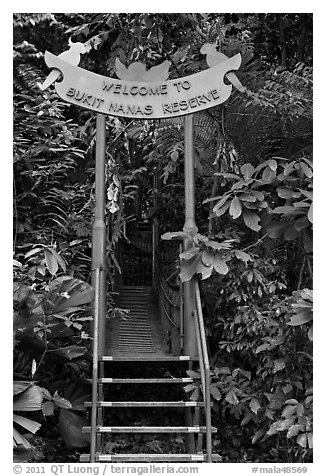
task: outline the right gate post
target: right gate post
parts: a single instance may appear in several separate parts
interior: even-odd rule
[[[185,197],[185,221],[183,230],[187,232],[192,232],[196,233],[198,229],[195,222],[195,196],[194,173],[193,138],[193,114],[184,116],[184,138],[185,142],[184,163]],[[195,325],[193,315],[196,306],[195,295],[194,280],[193,278],[183,284],[184,306],[183,305],[184,319],[184,354],[192,357],[196,357],[198,353],[196,340]],[[190,239],[184,239],[184,251],[190,248],[194,245]]]

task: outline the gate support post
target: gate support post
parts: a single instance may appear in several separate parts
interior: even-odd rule
[[[198,229],[195,222],[195,195],[194,172],[193,139],[193,114],[184,116],[184,138],[185,142],[184,163],[185,191],[185,221],[183,230],[187,232],[192,232],[196,233]],[[193,316],[196,304],[195,297],[194,279],[192,278],[190,281],[183,283],[184,299],[184,353],[193,357],[197,356],[197,349],[195,327]],[[192,247],[192,241],[187,239],[184,242],[184,251]]]
[[[95,209],[93,226],[92,245],[92,286],[95,286],[95,279],[96,269],[100,269],[99,290],[99,313],[98,336],[93,336],[94,338],[98,337],[98,347],[99,357],[103,356],[105,344],[105,327],[106,305],[106,235],[105,212],[105,160],[106,138],[106,116],[98,113],[96,119],[96,147],[95,170]]]

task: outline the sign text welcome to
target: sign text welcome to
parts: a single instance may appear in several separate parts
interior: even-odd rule
[[[66,101],[93,111],[114,116],[142,119],[149,119],[175,117],[197,112],[221,104],[227,100],[233,87],[224,83],[224,75],[232,70],[237,70],[241,63],[241,55],[238,54],[211,68],[186,77],[159,82],[150,82],[128,81],[110,78],[93,73],[73,65],[46,51],[45,58],[47,66],[59,70],[63,75],[63,80],[55,84],[56,91],[61,98]]]

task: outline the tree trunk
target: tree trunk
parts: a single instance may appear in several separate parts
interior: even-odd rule
[[[298,62],[303,62],[305,49],[306,36],[307,28],[306,29],[307,15],[305,14],[303,14],[302,21],[302,27],[299,39],[298,52],[297,54],[298,58]]]
[[[285,28],[282,16],[282,14],[277,14],[278,20],[280,38],[281,56],[281,65],[286,68],[287,68],[287,54],[286,49],[285,32]]]

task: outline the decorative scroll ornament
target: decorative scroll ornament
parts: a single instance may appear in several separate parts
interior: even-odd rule
[[[147,70],[145,65],[139,62],[132,63],[129,67],[124,66],[118,58],[116,62],[116,73],[119,79],[115,79],[97,74],[78,67],[80,55],[87,51],[88,46],[79,43],[71,44],[71,49],[58,56],[45,52],[45,59],[47,66],[54,69],[40,88],[45,90],[54,80],[57,94],[65,101],[93,111],[114,116],[141,119],[150,119],[174,117],[194,113],[221,104],[227,100],[231,93],[233,85],[240,90],[244,89],[233,71],[239,69],[242,55],[238,54],[230,58],[216,51],[215,45],[205,44],[200,51],[207,56],[208,69],[192,75],[175,79],[167,80],[170,63],[166,61],[159,65]],[[227,84],[223,81],[225,76],[233,84]],[[61,73],[64,80],[58,82]]]

